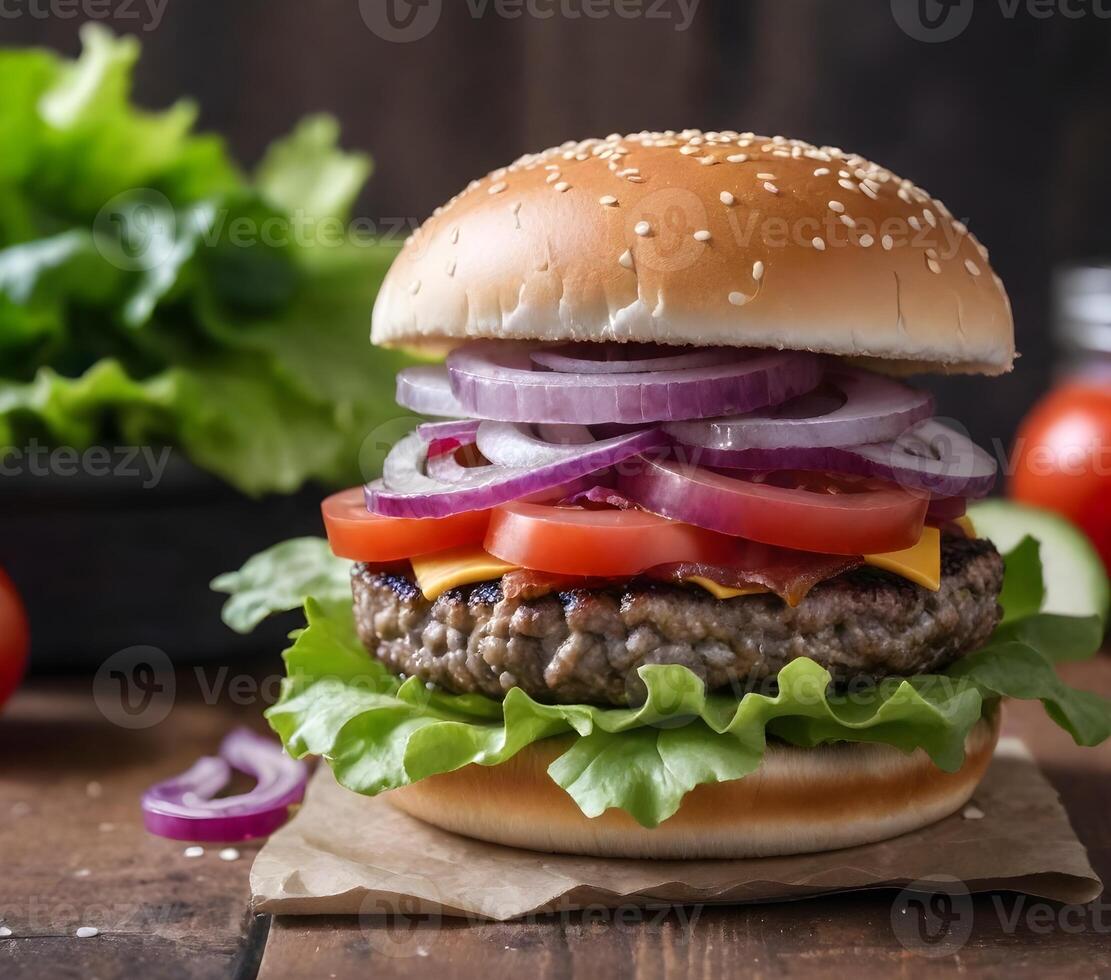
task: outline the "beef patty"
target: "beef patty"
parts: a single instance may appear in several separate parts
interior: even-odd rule
[[[420,677],[455,693],[478,692],[498,698],[517,686],[544,703],[627,704],[644,691],[635,669],[644,664],[683,664],[701,677],[709,689],[747,687],[772,678],[793,658],[809,657],[829,670],[837,681],[934,672],[984,643],[1001,618],[997,599],[1003,579],[1003,562],[991,542],[948,535],[942,539],[942,587],[935,593],[894,575],[865,566],[820,583],[794,609],[770,593],[717,600],[696,586],[670,585],[639,579],[606,588],[559,591],[537,598],[505,599],[498,580],[456,588],[429,602],[410,578],[356,565],[352,577],[357,627],[362,643],[393,672]]]

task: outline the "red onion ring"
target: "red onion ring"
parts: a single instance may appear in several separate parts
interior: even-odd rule
[[[551,445],[508,423],[482,423],[480,434],[486,429],[486,441],[508,457],[532,460],[526,465],[499,465],[465,468],[454,483],[434,479],[428,472],[429,447],[416,432],[402,439],[386,458],[382,480],[365,486],[367,508],[380,516],[419,518],[448,516],[466,511],[481,510],[555,489],[612,466],[638,454],[662,448],[668,440],[659,429],[648,429],[600,442],[570,446]]]
[[[304,763],[288,758],[277,743],[241,727],[228,735],[221,743],[218,757],[203,757],[184,773],[151,786],[142,796],[141,806],[145,828],[152,834],[177,840],[216,841],[241,841],[267,836],[288,820],[290,807],[302,800],[307,780],[307,768]],[[230,781],[233,768],[256,778],[257,785],[247,793],[218,799],[213,797]]]
[[[454,440],[460,445],[473,442],[480,422],[472,419],[459,419],[441,422],[423,423],[417,426],[417,431],[424,440],[431,444],[439,440]]]
[[[995,484],[997,467],[993,458],[965,436],[931,419],[916,425],[898,439],[888,443],[847,447],[726,450],[694,449],[697,463],[706,467],[762,472],[781,470],[819,471],[880,478],[908,489],[943,497],[981,498],[990,493]]]
[[[689,369],[626,374],[565,374],[535,370],[531,360],[535,345],[480,342],[456,349],[448,356],[447,367],[454,393],[465,414],[485,419],[538,423],[635,423],[706,418],[745,412],[782,402],[813,389],[821,381],[822,361],[815,355],[803,352],[737,350],[734,359],[724,364]]]
[[[454,396],[448,376],[444,368],[438,365],[423,365],[404,369],[397,374],[395,399],[398,405],[424,415],[452,418],[461,418],[471,414],[465,411]]]
[[[667,433],[683,444],[718,451],[791,448],[797,449],[849,446],[886,442],[897,438],[912,425],[933,415],[933,396],[891,379],[862,370],[838,367],[828,371],[821,387],[783,404],[742,416],[697,422],[679,422],[666,425]],[[840,406],[831,409],[829,388],[844,400]]]
[[[559,373],[590,374],[617,374],[680,370],[715,366],[736,360],[736,348],[680,348],[646,344],[612,344],[582,343],[535,351],[530,357],[534,364]],[[648,355],[635,358],[629,355]]]

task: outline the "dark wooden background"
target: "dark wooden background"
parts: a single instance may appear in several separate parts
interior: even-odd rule
[[[157,27],[143,0],[107,23],[140,36],[145,45],[137,96],[150,105],[162,105],[187,92],[199,99],[203,125],[224,132],[247,164],[303,113],[327,108],[342,119],[348,145],[373,151],[378,171],[359,208],[369,217],[420,219],[468,180],[518,155],[568,138],[641,128],[736,128],[794,135],[859,151],[918,181],[972,222],[1013,294],[1023,359],[1016,374],[987,388],[968,380],[938,382],[944,413],[963,418],[978,439],[1010,438],[1018,418],[1049,382],[1054,361],[1049,326],[1049,274],[1057,261],[1109,252],[1106,216],[1111,207],[1111,23],[1089,0],[1071,0],[1086,16],[1038,18],[1024,0],[1007,16],[1015,0],[981,0],[965,33],[943,44],[909,38],[895,22],[889,0],[699,0],[689,29],[680,31],[678,0],[653,0],[669,18],[567,17],[583,0],[535,0],[557,10],[551,19],[500,17],[494,0],[446,0],[436,29],[415,43],[386,42],[367,27],[357,0],[168,0]],[[73,52],[80,18],[23,16],[0,19],[3,43],[42,44]]]

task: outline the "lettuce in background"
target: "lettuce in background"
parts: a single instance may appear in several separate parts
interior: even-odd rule
[[[781,670],[772,692],[706,692],[702,680],[683,665],[649,665],[637,670],[648,694],[643,706],[542,705],[516,687],[501,702],[478,694],[457,695],[427,688],[419,678],[399,679],[367,652],[356,635],[349,580],[351,562],[334,557],[323,539],[303,538],[277,545],[213,582],[214,589],[231,594],[223,612],[227,625],[246,633],[272,613],[305,605],[307,624],[284,654],[287,670],[279,701],[266,714],[292,756],[321,755],[345,787],[368,796],[470,764],[498,765],[531,743],[560,734],[570,742],[547,771],[588,817],[614,807],[624,809],[643,826],[654,827],[676,812],[685,794],[699,784],[743,778],[760,766],[768,736],[805,748],[840,741],[879,743],[910,752],[921,747],[943,771],[961,767],[966,735],[992,703],[1003,697],[1041,701],[1050,717],[1081,745],[1096,745],[1111,737],[1111,702],[1092,693],[1071,689],[1058,678],[1053,663],[1090,656],[1099,648],[1103,632],[1099,617],[1045,616],[1039,612],[1043,586],[1038,544],[1028,538],[1006,557],[1005,622],[983,648],[958,660],[941,674],[885,679],[873,688],[846,695],[835,693],[829,673],[811,659],[798,658]]]
[[[339,127],[329,116],[310,117],[268,150],[253,176],[240,171],[218,138],[194,133],[196,108],[185,100],[159,113],[135,108],[129,88],[140,44],[90,23],[82,30],[83,52],[74,62],[40,50],[0,50],[0,305],[0,450],[31,441],[82,448],[95,443],[168,444],[180,447],[193,462],[251,494],[293,491],[309,479],[337,485],[361,480],[359,449],[373,427],[396,414],[392,386],[404,358],[369,346],[369,311],[395,252],[393,245],[347,235],[350,209],[372,169],[370,158],[338,149]]]

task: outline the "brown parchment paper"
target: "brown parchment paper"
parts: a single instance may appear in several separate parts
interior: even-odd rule
[[[1103,890],[1056,794],[1019,741],[1003,739],[972,804],[984,817],[973,820],[959,813],[920,831],[876,844],[824,853],[775,858],[683,862],[593,858],[532,852],[479,842],[441,831],[394,810],[383,797],[366,798],[341,788],[324,765],[315,773],[301,811],[261,849],[251,873],[253,900],[257,911],[286,914],[330,914],[437,913],[497,920],[586,907],[770,901],[865,888],[902,887],[923,879],[959,880],[971,891],[1012,890],[1067,903],[1087,903]]]

